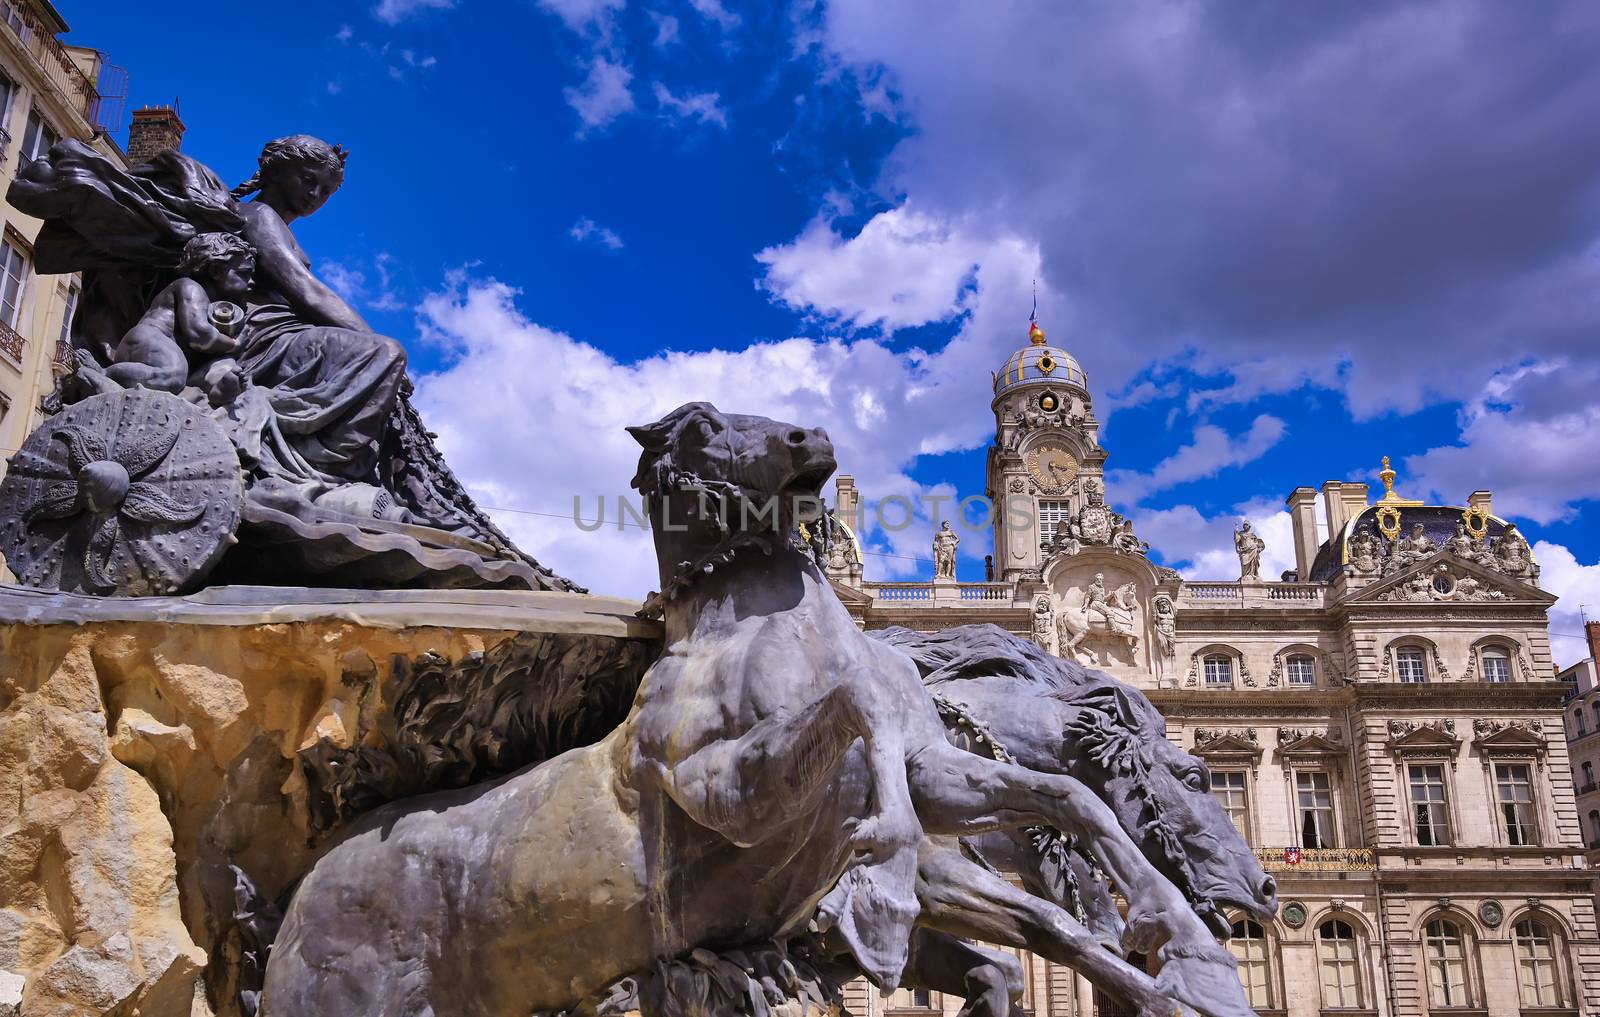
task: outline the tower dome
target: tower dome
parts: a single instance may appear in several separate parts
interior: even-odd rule
[[[996,399],[1017,390],[1059,385],[1072,386],[1087,396],[1088,392],[1085,372],[1075,358],[1065,350],[1049,345],[1045,333],[1036,320],[1030,320],[1029,344],[1012,354],[994,376],[993,389]]]

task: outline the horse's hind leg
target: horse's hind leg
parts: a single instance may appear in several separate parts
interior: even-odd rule
[[[932,837],[925,842],[919,860],[918,898],[922,906],[921,924],[953,935],[1031,951],[1048,960],[1074,968],[1096,985],[1133,1005],[1141,1017],[1172,1017],[1177,1006],[1152,978],[1102,947],[1093,935],[1054,904],[1016,888],[999,876],[964,857],[952,841]],[[1248,1010],[1205,1010],[1215,1017],[1246,1017]],[[958,970],[943,976],[947,982],[965,973]]]

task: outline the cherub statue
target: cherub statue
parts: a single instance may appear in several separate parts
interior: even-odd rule
[[[1508,522],[1499,538],[1495,540],[1492,550],[1495,566],[1506,575],[1517,577],[1524,577],[1534,570],[1530,546],[1518,530],[1515,523]]]
[[[1363,524],[1351,539],[1349,547],[1350,564],[1357,574],[1367,575],[1375,573],[1381,568],[1381,545],[1369,524]]]
[[[212,359],[233,353],[239,341],[212,320],[239,314],[236,309],[246,303],[255,270],[255,249],[233,234],[215,232],[198,234],[188,241],[176,270],[180,276],[157,294],[139,321],[125,334],[116,348],[110,365],[102,369],[85,362],[79,368],[95,388],[111,388],[91,376],[97,372],[118,388],[144,388],[179,393],[189,383],[205,390],[213,405],[226,404],[242,388],[242,379],[236,362]],[[191,355],[207,359],[191,377]],[[223,300],[234,305],[213,316],[213,307]]]

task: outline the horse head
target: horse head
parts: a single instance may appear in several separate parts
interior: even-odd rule
[[[1168,741],[1164,719],[1149,701],[1134,688],[1105,679],[1056,696],[1070,707],[1062,750],[1070,773],[1100,792],[1149,859],[1188,896],[1198,912],[1219,936],[1226,937],[1231,926],[1221,908],[1231,904],[1268,920],[1277,912],[1276,887],[1211,792],[1210,774],[1204,762]]]
[[[820,516],[822,486],[836,467],[832,443],[821,428],[808,429],[758,416],[723,413],[710,403],[698,402],[682,405],[656,422],[627,429],[643,448],[632,486],[644,496],[656,543],[665,599],[692,577],[728,560],[743,547],[758,546],[770,553],[786,543],[796,523]]]

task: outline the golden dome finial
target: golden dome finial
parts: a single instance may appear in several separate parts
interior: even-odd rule
[[[1386,455],[1382,457],[1382,468],[1379,475],[1385,489],[1384,500],[1394,500],[1394,480],[1397,474],[1390,466],[1390,457]]]
[[[1036,346],[1042,346],[1046,344],[1046,336],[1044,331],[1036,321],[1031,321],[1028,335],[1031,343]]]

